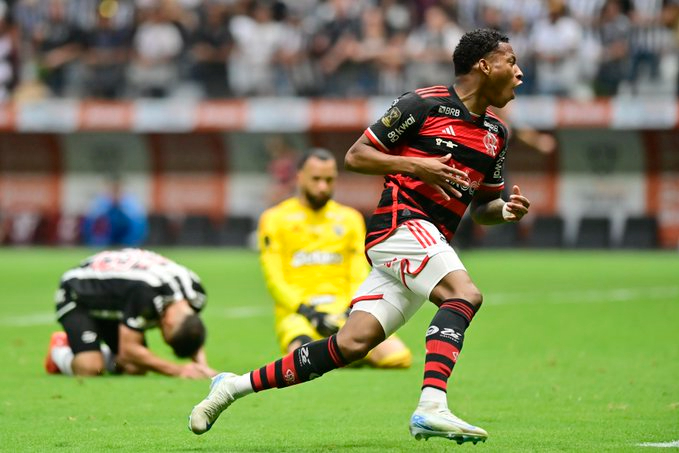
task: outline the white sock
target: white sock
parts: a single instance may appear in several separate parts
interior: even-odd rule
[[[115,357],[112,352],[109,346],[105,343],[101,343],[100,348],[102,354],[104,358],[105,365],[105,369],[110,373],[114,373],[116,370]]]
[[[418,404],[427,403],[435,403],[443,407],[447,407],[447,395],[444,391],[431,387],[424,387],[422,390],[420,399]]]
[[[238,398],[254,392],[250,379],[250,373],[245,374],[237,377],[234,384],[236,390],[236,394],[234,397]]]
[[[54,362],[57,366],[62,374],[67,375],[73,375],[72,367],[72,363],[74,355],[70,347],[68,346],[59,346],[53,348],[51,352],[51,357]]]

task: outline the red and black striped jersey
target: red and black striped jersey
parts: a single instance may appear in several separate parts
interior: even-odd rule
[[[448,87],[440,85],[420,89],[406,93],[394,101],[384,116],[368,128],[365,133],[375,147],[385,153],[402,156],[425,157],[438,157],[451,154],[449,165],[469,173],[470,187],[455,186],[462,194],[461,198],[452,197],[448,202],[432,187],[412,175],[398,174],[386,174],[384,191],[367,227],[366,249],[385,238],[399,225],[408,219],[424,219],[436,225],[447,240],[451,240],[462,217],[477,191],[500,191],[504,188],[503,171],[509,132],[505,124],[489,111],[480,116],[470,113],[458,96],[452,86]]]

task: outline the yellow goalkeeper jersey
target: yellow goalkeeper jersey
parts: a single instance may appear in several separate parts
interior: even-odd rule
[[[354,209],[331,200],[319,212],[303,206],[297,198],[290,198],[264,212],[259,220],[258,237],[262,269],[269,290],[275,302],[275,316],[277,322],[287,315],[296,311],[302,302],[311,305],[321,312],[341,313],[346,310],[355,291],[367,275],[369,268],[364,252],[365,224],[362,215]]]

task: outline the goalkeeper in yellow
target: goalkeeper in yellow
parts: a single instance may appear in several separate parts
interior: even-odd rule
[[[364,254],[365,225],[362,215],[353,208],[339,204],[332,199],[334,188],[338,173],[336,159],[326,149],[314,148],[303,155],[298,164],[297,183],[297,195],[265,211],[260,218],[258,236],[263,273],[269,290],[275,302],[275,330],[282,352],[290,352],[303,344],[335,334],[346,318],[352,296],[370,270]],[[367,364],[381,368],[408,368],[412,361],[412,354],[398,337],[392,335],[372,350],[365,359]]]

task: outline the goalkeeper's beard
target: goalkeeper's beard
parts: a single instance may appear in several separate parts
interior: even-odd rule
[[[331,199],[332,195],[323,195],[315,196],[308,192],[304,190],[303,195],[309,205],[313,210],[317,211],[323,208],[328,202]]]

